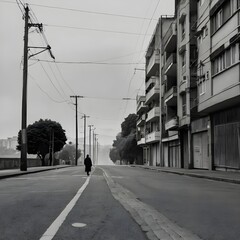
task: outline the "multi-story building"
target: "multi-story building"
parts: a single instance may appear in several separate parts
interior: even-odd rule
[[[147,149],[145,135],[146,135],[145,130],[145,125],[146,117],[147,107],[145,104],[146,97],[144,96],[137,96],[137,113],[138,117],[137,122],[137,143],[143,150],[143,163],[146,164],[147,164],[148,156],[147,158],[148,151]]]
[[[138,144],[144,146],[146,162],[151,165],[158,165],[170,167],[213,169],[227,169],[240,170],[240,57],[240,0],[175,0],[175,17],[161,17],[158,23],[152,39],[147,50],[146,59],[146,96],[140,98],[145,107],[142,112],[138,112],[139,116],[138,124],[140,136]]]
[[[192,142],[191,121],[197,117],[197,48],[197,43],[195,35],[196,33],[197,11],[197,0],[175,0],[176,7],[176,11],[177,37],[177,61],[178,65],[177,70],[177,89],[178,93],[177,102],[178,120],[179,132],[181,148],[181,166],[185,168],[189,168],[193,167]]]
[[[180,148],[180,144],[178,130],[178,125],[177,98],[178,94],[177,83],[177,53],[176,55],[177,47],[177,27],[175,17],[171,17],[171,24],[168,29],[166,33],[163,37],[161,42],[162,48],[162,55],[161,88],[162,90],[160,94],[161,96],[161,116],[162,114],[161,123],[162,137],[161,141],[162,149],[162,166],[171,167],[181,167]]]
[[[17,142],[17,137],[15,136],[13,137],[10,138],[10,137],[6,139],[0,139],[0,147],[8,149],[11,149],[16,150]]]
[[[161,60],[162,53],[161,52],[161,44],[162,38],[166,33],[171,23],[172,19],[167,16],[160,18],[154,32],[153,36],[147,49],[146,57],[145,76],[145,102],[140,99],[142,98],[137,99],[138,108],[137,112],[139,116],[138,125],[140,131],[141,141],[139,137],[138,145],[143,146],[144,151],[143,155],[145,160],[145,163],[149,165],[160,165],[161,139],[160,123],[161,119],[160,100],[160,90],[161,86],[160,82],[162,65]],[[139,107],[143,104],[148,108],[145,108],[146,112],[144,114],[139,112]],[[144,116],[144,128],[140,126],[143,123],[141,119]],[[146,138],[144,143],[143,135]]]
[[[206,115],[204,127],[208,129],[208,148],[207,148],[209,164],[209,168],[219,168],[240,169],[240,109],[239,105],[240,101],[240,14],[240,0],[206,0],[204,1],[199,1],[198,12],[203,19],[200,23],[198,29],[199,34],[198,39],[198,46],[199,52],[198,63],[199,67],[198,76],[199,76],[198,87],[199,102],[198,109],[199,112]]]

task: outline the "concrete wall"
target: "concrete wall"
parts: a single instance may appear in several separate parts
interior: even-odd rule
[[[16,169],[20,167],[20,159],[18,158],[0,158],[0,170],[7,169]],[[27,166],[30,167],[36,167],[41,166],[41,162],[40,159],[27,159]]]

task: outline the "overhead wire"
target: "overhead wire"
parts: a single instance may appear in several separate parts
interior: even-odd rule
[[[147,35],[147,33],[151,24],[153,18],[156,12],[161,0],[158,0],[157,5],[156,5],[150,21],[149,22],[146,30],[144,36],[141,47],[141,51],[142,50],[145,40],[145,39]],[[129,82],[127,94],[128,96],[129,92],[133,78],[134,78],[134,75],[133,75],[130,80]],[[124,115],[125,115],[128,103],[127,101],[125,107],[124,111]],[[143,57],[139,60],[140,63]],[[139,65],[137,64],[135,67],[136,67]]]
[[[71,29],[82,30],[91,31],[102,32],[118,34],[122,34],[136,36],[143,35],[145,34],[140,34],[135,32],[131,32],[119,31],[103,29],[92,28],[84,27],[79,27],[64,25],[48,24],[44,24],[45,27],[49,27],[62,28]],[[149,35],[151,35],[150,33]]]

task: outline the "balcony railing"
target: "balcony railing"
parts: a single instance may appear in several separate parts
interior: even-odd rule
[[[176,76],[177,74],[177,65],[176,67],[177,63],[176,65],[177,62],[176,53],[174,53],[170,55],[167,60],[165,66],[165,74],[171,76]]]
[[[160,117],[160,107],[155,107],[148,112],[146,122],[153,121],[154,121],[158,118]]]
[[[143,112],[147,110],[147,107],[144,102],[140,102],[137,107],[137,113]]]
[[[144,125],[146,119],[146,115],[142,115],[137,122],[137,126],[139,127]]]
[[[160,59],[160,52],[159,50],[155,50],[149,60],[147,66],[147,75],[149,76],[153,75],[154,72],[157,71],[158,67],[159,67]]]
[[[177,104],[177,88],[178,87],[174,86],[167,92],[166,93],[164,97],[165,101],[165,103],[169,106],[176,106]]]
[[[177,37],[176,24],[174,21],[170,26],[168,30],[163,38],[163,44],[166,50],[166,51],[170,52],[172,50],[176,49],[177,41]]]
[[[160,140],[160,131],[154,131],[156,132],[152,132],[146,135],[146,143],[150,143],[159,142]]]
[[[165,129],[168,130],[174,130],[178,128],[178,117],[176,116],[174,117],[165,123]]]
[[[145,145],[146,144],[146,140],[145,137],[143,137],[137,141],[137,145],[142,146],[140,145]]]
[[[155,85],[146,95],[146,104],[148,104],[151,100],[159,98],[160,94],[160,87],[159,85]]]
[[[159,81],[160,80],[156,77],[152,77],[146,82],[145,89],[148,90],[148,88],[152,85],[156,85]]]

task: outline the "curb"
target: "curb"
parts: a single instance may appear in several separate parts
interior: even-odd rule
[[[149,170],[156,171],[160,172],[169,173],[175,174],[188,176],[191,177],[207,179],[216,181],[232,183],[236,184],[240,184],[240,180],[236,179],[232,179],[220,177],[210,176],[202,175],[194,173],[180,172],[172,170],[167,170],[155,168],[148,167],[144,166],[145,167],[137,166],[130,166],[133,167],[137,167]]]
[[[0,175],[0,180],[3,179],[14,177],[24,175],[32,174],[41,172],[54,170],[64,168],[71,167],[69,166],[63,166],[65,167],[58,166],[60,167],[50,168],[42,169],[30,171],[20,172],[16,173],[12,173],[4,175]]]

